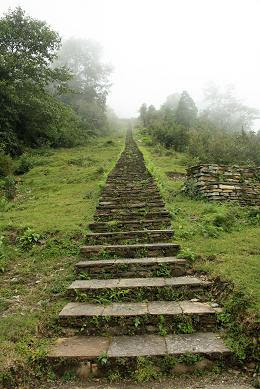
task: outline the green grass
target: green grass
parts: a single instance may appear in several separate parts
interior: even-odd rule
[[[7,202],[1,198],[0,219],[0,281],[1,285],[0,304],[0,350],[0,379],[13,380],[8,370],[14,366],[16,378],[19,381],[19,370],[25,372],[22,381],[26,386],[26,379],[30,380],[30,373],[47,376],[49,367],[40,363],[45,354],[51,338],[63,334],[57,322],[58,313],[66,302],[66,288],[74,277],[73,271],[81,243],[88,224],[92,221],[99,195],[108,173],[116,162],[124,145],[124,136],[97,137],[91,144],[84,147],[54,150],[50,155],[35,155],[35,167],[27,173],[19,177],[18,193],[15,200]]]
[[[209,272],[214,277],[220,276],[222,280],[231,282],[238,291],[242,290],[250,298],[252,310],[259,313],[260,305],[259,273],[260,247],[259,241],[260,233],[259,219],[255,217],[250,207],[241,208],[238,204],[218,203],[192,199],[184,195],[181,191],[183,180],[174,180],[168,177],[167,172],[184,172],[189,159],[187,155],[168,150],[159,145],[154,146],[149,138],[137,133],[136,138],[139,146],[144,155],[147,166],[156,179],[167,206],[172,215],[172,223],[176,239],[186,251],[188,249],[199,258],[193,264],[195,269]]]
[[[8,227],[13,228],[20,228],[29,226],[40,231],[70,231],[84,228],[91,220],[93,216],[98,198],[100,186],[105,179],[107,174],[111,169],[122,147],[123,139],[117,136],[110,145],[109,138],[102,137],[96,139],[88,146],[69,149],[61,149],[57,150],[51,155],[36,157],[36,162],[40,166],[36,166],[25,175],[17,177],[18,183],[18,195],[8,211],[1,213],[0,224],[0,230]]]

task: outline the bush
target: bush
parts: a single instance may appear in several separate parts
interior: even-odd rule
[[[12,176],[9,176],[5,177],[1,186],[3,191],[3,193],[6,199],[11,200],[15,198],[17,193],[17,183],[14,177]]]
[[[12,159],[9,155],[7,155],[2,151],[0,151],[0,177],[5,177],[11,175],[13,175],[12,174],[14,170],[14,163]]]
[[[25,153],[18,159],[17,164],[15,169],[15,173],[19,175],[27,172],[34,167],[35,163],[35,162],[34,158],[30,155],[26,153]]]

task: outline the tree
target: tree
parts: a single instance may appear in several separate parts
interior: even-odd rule
[[[147,116],[146,118],[147,112],[147,105],[144,103],[143,103],[139,110],[141,124],[145,127],[146,127],[147,123]]]
[[[104,129],[106,125],[106,99],[111,85],[109,79],[112,70],[110,66],[101,62],[101,47],[95,42],[87,40],[71,38],[64,42],[58,56],[56,63],[60,66],[64,66],[74,75],[68,84],[72,91],[61,97],[65,103],[70,104],[81,117],[86,126],[93,132],[98,129]]]
[[[241,101],[234,96],[234,86],[228,86],[222,93],[216,85],[210,85],[205,91],[205,100],[204,100],[206,107],[203,112],[202,116],[213,122],[218,128],[222,128],[226,130],[231,131],[250,130],[253,121],[256,115],[259,114],[259,111],[253,108],[248,107],[241,102]]]
[[[61,143],[67,127],[65,122],[65,118],[75,125],[75,129],[79,131],[80,125],[74,113],[47,92],[47,87],[51,82],[55,87],[55,93],[60,93],[65,87],[70,75],[64,68],[50,66],[55,57],[60,46],[60,36],[48,27],[46,23],[27,16],[19,6],[0,19],[0,100],[1,104],[0,125],[0,133],[2,141],[2,148],[13,155],[21,152],[24,145],[35,146],[40,145],[44,142],[54,145]]]
[[[183,91],[176,110],[176,122],[188,128],[192,126],[196,119],[198,110],[193,100],[189,95],[187,91]]]

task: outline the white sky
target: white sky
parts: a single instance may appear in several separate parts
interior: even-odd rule
[[[222,85],[233,83],[236,87],[238,96],[243,98],[248,105],[260,108],[260,0],[72,0],[0,0],[0,14],[20,4],[30,15],[46,21],[64,37],[72,36],[97,40],[104,47],[104,59],[115,67],[112,79],[113,85],[108,102],[118,115],[126,117],[137,115],[137,111],[143,102],[159,107],[169,94],[186,89],[197,103],[201,100],[203,90],[209,81]]]

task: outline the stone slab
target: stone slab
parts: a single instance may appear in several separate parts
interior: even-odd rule
[[[152,302],[148,302],[148,310],[149,314],[154,315],[177,315],[182,314],[182,310],[179,303],[178,302],[164,301],[154,301]]]
[[[158,335],[149,335],[119,336],[110,338],[106,337],[92,337],[76,336],[68,338],[59,338],[50,349],[48,356],[52,358],[54,357],[69,358],[92,359],[99,356],[103,353],[107,353],[109,357],[132,357],[158,355],[180,355],[186,353],[196,354],[229,355],[231,352],[225,345],[223,341],[217,333],[194,333],[196,334],[178,335],[169,335],[165,337]]]
[[[206,314],[215,313],[215,311],[211,306],[206,303],[197,302],[185,301],[180,301],[180,306],[184,314],[192,315],[193,314],[199,315],[200,314]]]
[[[104,310],[104,306],[97,304],[78,303],[74,303],[72,302],[73,303],[68,303],[62,310],[59,314],[59,318],[66,317],[73,317],[92,316],[98,316],[102,315]]]
[[[210,283],[195,277],[185,276],[181,277],[179,277],[165,278],[165,282],[167,286],[178,286],[187,285],[187,286],[206,285]]]
[[[203,286],[208,284],[208,283],[197,278],[187,276],[183,277],[161,278],[162,277],[132,278],[110,279],[104,280],[100,279],[88,280],[77,280],[73,282],[68,288],[70,290],[77,289],[81,290],[94,289],[101,289],[108,288],[106,289],[117,288],[126,288],[149,287],[157,287],[170,286],[174,287],[183,286]]]
[[[166,346],[164,338],[160,336],[152,335],[144,335],[140,336],[124,336],[114,337],[111,342],[108,352],[108,357],[132,357],[150,355],[166,355]]]
[[[118,285],[119,288],[127,288],[132,287],[130,288],[143,287],[160,287],[165,285],[165,280],[164,278],[156,277],[152,277],[150,278],[135,278],[123,279],[125,278],[120,279],[120,281]]]
[[[216,353],[227,354],[231,351],[225,346],[224,342],[218,334],[214,333],[205,333],[200,333],[180,335],[169,335],[165,337],[167,348],[167,352],[172,355],[178,355],[189,352],[190,353],[200,353],[207,354]]]
[[[147,303],[113,303],[115,304],[107,305],[105,308],[103,314],[105,316],[137,316],[144,315],[148,314]]]
[[[48,354],[49,357],[53,357],[55,358],[59,357],[63,358],[83,358],[90,359],[95,358],[102,354],[108,352],[110,342],[109,338],[103,337],[89,337],[76,336],[68,338],[59,338],[51,348]]]
[[[118,279],[113,279],[103,280],[95,279],[93,280],[77,280],[73,282],[72,283],[69,287],[68,289],[80,289],[84,290],[89,289],[101,289],[108,288],[108,289],[112,288],[116,288],[118,285],[120,280]]]

